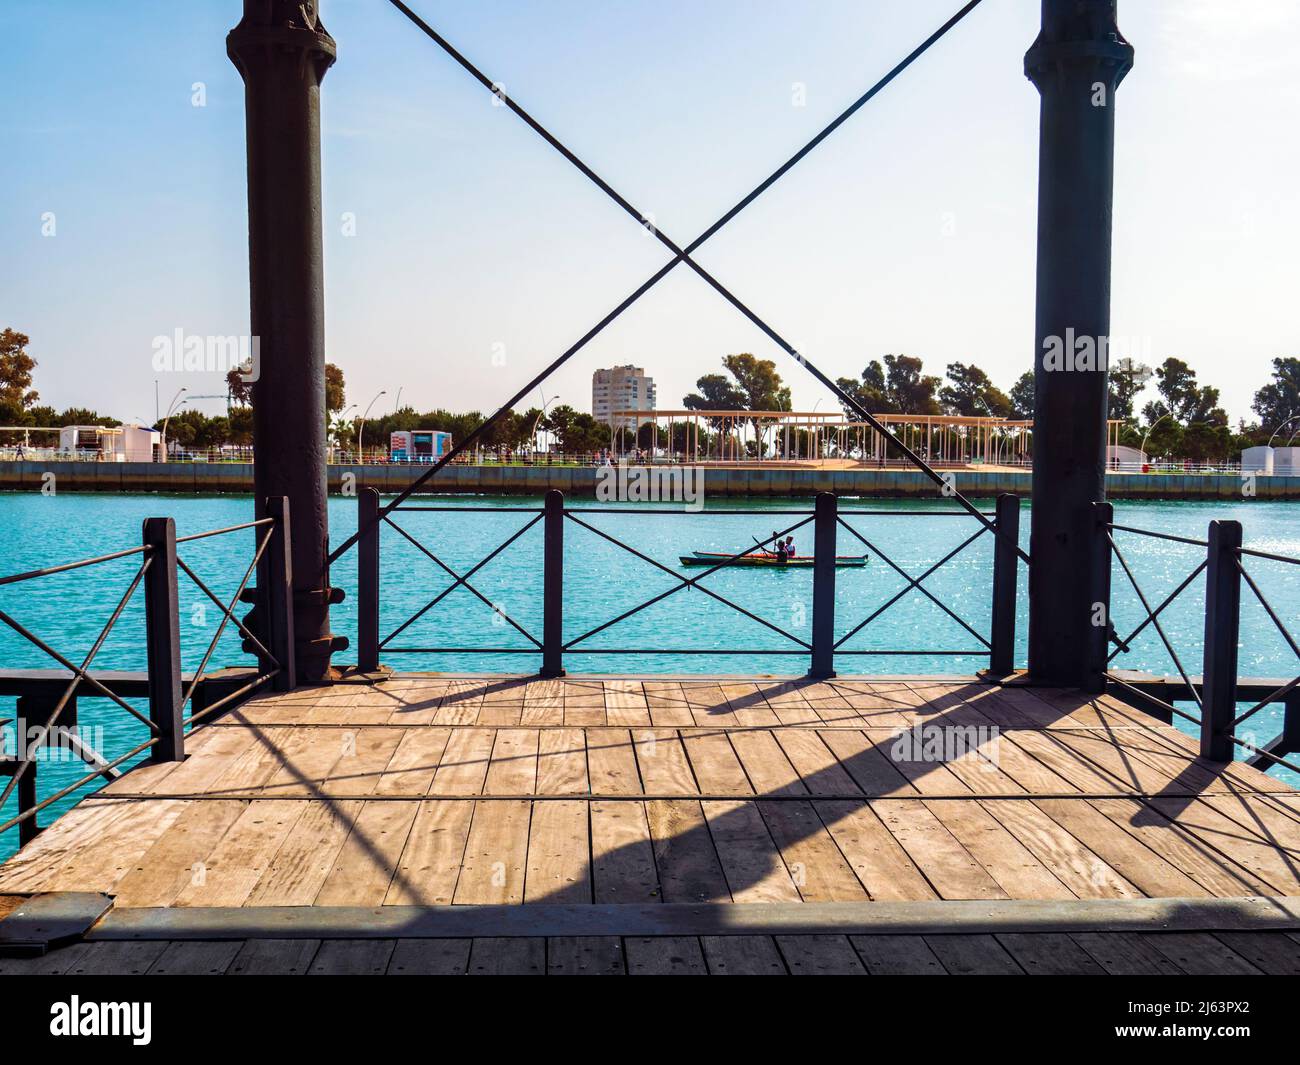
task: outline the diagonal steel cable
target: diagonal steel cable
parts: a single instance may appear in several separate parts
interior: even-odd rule
[[[1236,567],[1294,654],[1300,658],[1300,647],[1279,619],[1275,611],[1253,579],[1241,563],[1237,560]],[[1300,684],[1300,676],[1275,691],[1251,708],[1235,718],[1232,725],[1236,726],[1252,716],[1268,704],[1284,697]]]
[[[1113,535],[1107,529],[1106,536],[1116,557],[1119,561],[1142,605],[1167,650],[1199,709],[1204,710],[1202,700],[1158,619],[1154,615],[1152,608],[1131,570]]]
[[[866,546],[880,557],[908,582],[908,586],[902,589],[859,624],[834,643],[836,650],[914,589],[920,591],[970,633],[987,648],[991,650],[991,643],[922,585],[926,579],[986,532],[982,527],[916,578],[913,578],[878,547],[869,541],[843,519],[837,518],[838,523],[846,528]]]
[[[508,614],[491,601],[469,582],[469,578],[488,564],[541,520],[543,515],[539,513],[481,560],[463,576],[458,574],[424,545],[388,517],[380,519],[389,525],[454,579],[452,583],[380,642],[379,647],[383,649],[402,632],[445,598],[458,587],[463,586],[541,650],[542,644]]]
[[[87,671],[149,568],[153,558],[146,558],[135,575],[79,667],[74,666],[48,648],[43,648],[72,669],[74,675],[47,719],[44,727],[28,753],[32,753],[44,743],[83,679],[90,679],[96,687],[104,687],[97,681],[93,681]],[[6,802],[32,763],[31,757],[21,761],[0,796],[0,808]],[[113,696],[116,700],[153,731],[157,731],[157,727],[151,721],[125,702]],[[6,614],[0,611],[0,618],[22,634],[31,636]],[[91,777],[103,774],[101,769]]]
[[[231,619],[232,613],[256,567],[267,547],[274,532],[274,526],[267,528],[242,579],[229,604],[223,611],[223,617],[217,631],[208,646],[186,692],[181,703],[182,712],[190,702],[203,676],[203,673],[223,634],[226,626]]]
[[[1145,628],[1149,624],[1174,601],[1208,565],[1208,561],[1203,560],[1165,599],[1157,608],[1134,629],[1107,658],[1108,664],[1114,660],[1117,655],[1124,652],[1131,643]]]
[[[178,568],[187,575],[202,592],[225,614],[229,614],[233,609],[233,605],[229,608],[209,588],[185,562],[178,556],[176,560]],[[271,662],[274,667],[278,669],[281,665],[258,638],[239,618],[231,616],[241,634],[249,640],[263,657]]]
[[[798,529],[814,520],[811,516],[706,570],[693,578],[685,578],[657,561],[566,511],[566,516],[577,524],[667,573],[681,583],[562,645],[565,652],[574,649],[577,644],[686,588],[699,590],[810,651],[813,647],[808,643],[702,585],[703,579],[781,537]]]
[[[383,517],[463,452],[520,401],[680,263],[684,262],[792,357],[804,366],[848,408],[894,445],[912,464],[926,473],[936,485],[951,485],[917,454],[788,343],[690,257],[691,253],[707,241],[907,68],[982,1],[971,0],[810,141],[683,250],[655,227],[647,227],[675,256],[553,362],[380,511]],[[647,225],[647,218],[514,101],[498,91],[498,83],[493,82],[400,0],[390,0],[400,11],[474,77],[498,96],[506,105],[642,225]],[[959,491],[951,490],[951,497],[987,528],[994,527]],[[356,542],[364,530],[358,529],[329,555],[332,563]],[[1017,546],[1018,554],[1028,563],[1028,556]]]

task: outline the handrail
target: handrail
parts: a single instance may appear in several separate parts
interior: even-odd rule
[[[0,833],[18,825],[22,844],[38,833],[37,813],[102,776],[117,776],[116,767],[151,748],[157,761],[183,759],[185,736],[198,722],[232,706],[269,682],[284,686],[294,678],[291,651],[284,636],[292,625],[273,608],[291,609],[291,597],[287,591],[289,518],[286,500],[268,500],[269,517],[179,537],[170,518],[150,518],[144,524],[144,542],[137,547],[0,578],[1,586],[137,556],[143,559],[79,666],[4,610],[0,610],[0,621],[69,672],[68,680],[50,678],[50,686],[61,685],[60,694],[35,697],[41,726],[22,759],[8,765],[10,780],[0,793],[0,808],[17,791],[19,813],[0,824]],[[107,698],[149,729],[149,739],[118,758],[106,760],[88,744],[79,741],[73,751],[92,767],[92,772],[39,801],[34,793],[38,752],[51,742],[62,716],[78,697]],[[135,593],[143,587],[145,603],[145,653],[147,661],[148,714],[143,713],[96,676],[92,665]],[[255,552],[232,598],[224,603],[185,561],[177,556],[176,546],[252,529],[258,532]],[[184,710],[208,684],[207,668],[231,620],[261,664],[258,673],[241,686],[185,717]],[[178,576],[182,572],[221,612],[220,624],[187,683],[181,678]],[[266,594],[258,599],[272,604],[262,611],[257,632],[233,614],[258,566]],[[282,586],[277,589],[275,564],[280,565]]]
[[[919,656],[983,658],[1005,674],[1013,667],[1017,554],[1000,541],[1018,539],[1018,499],[1003,496],[994,512],[995,554],[993,632],[987,637],[925,584],[933,575],[988,531],[983,525],[915,577],[853,525],[869,520],[963,516],[952,511],[840,508],[834,497],[823,492],[814,508],[719,508],[692,512],[669,506],[567,505],[561,492],[548,491],[543,508],[506,506],[432,507],[400,505],[391,510],[381,509],[378,490],[366,487],[358,496],[358,630],[359,670],[377,671],[381,654],[541,656],[543,675],[562,675],[565,655],[636,654],[807,656],[819,671],[832,670],[834,656]],[[630,555],[651,570],[671,578],[671,585],[576,634],[563,632],[564,527],[571,526]],[[778,539],[810,525],[814,530],[814,564],[810,566],[814,614],[811,639],[764,617],[743,599],[717,591],[707,583],[712,576],[768,549]],[[759,519],[782,517],[791,521],[790,526],[745,548],[711,560],[692,575],[683,575],[678,567],[595,523],[598,516],[657,517],[684,514]],[[710,647],[592,646],[591,640],[682,591],[696,591],[774,634],[778,646],[755,647],[744,644]],[[842,634],[834,632],[834,576],[835,530],[843,527],[905,582],[882,606]],[[541,523],[544,631],[539,638],[473,583],[476,574],[508,549],[517,549],[522,535]],[[529,518],[463,573],[394,518],[406,511],[472,514],[519,514]],[[428,600],[381,639],[379,633],[380,581],[380,531],[386,525],[436,567],[448,583],[430,590]],[[911,592],[930,600],[972,638],[975,645],[848,647],[847,642]],[[519,645],[468,646],[454,638],[442,643],[398,638],[462,586],[528,641]]]
[[[1107,657],[1107,667],[1148,625],[1153,626],[1182,679],[1181,690],[1196,703],[1199,713],[1190,714],[1173,705],[1173,696],[1164,700],[1107,670],[1105,676],[1108,687],[1140,709],[1155,710],[1200,726],[1202,756],[1215,761],[1231,760],[1234,746],[1253,752],[1247,763],[1263,769],[1279,765],[1300,773],[1300,768],[1284,756],[1300,750],[1300,675],[1275,687],[1243,712],[1237,709],[1240,687],[1237,658],[1242,610],[1241,584],[1245,584],[1296,658],[1300,660],[1300,641],[1292,634],[1243,562],[1248,558],[1297,565],[1300,559],[1243,547],[1240,522],[1212,521],[1205,541],[1103,521],[1099,531],[1122,566],[1146,615],[1126,639],[1112,638],[1119,647]],[[1118,531],[1205,548],[1205,558],[1153,609],[1114,537]],[[1199,685],[1192,679],[1159,620],[1165,609],[1187,590],[1202,572],[1206,573],[1204,663]],[[1283,725],[1278,737],[1261,747],[1235,735],[1238,727],[1268,706],[1282,703]],[[1254,699],[1263,684],[1253,681],[1249,687]]]

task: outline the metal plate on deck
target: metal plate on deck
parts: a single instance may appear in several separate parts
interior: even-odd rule
[[[92,925],[112,908],[112,897],[96,892],[52,892],[33,896],[0,921],[0,956],[25,956],[38,955],[62,943],[81,939]]]

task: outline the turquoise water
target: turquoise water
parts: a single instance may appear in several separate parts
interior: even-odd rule
[[[580,518],[668,568],[668,573],[571,521],[565,524],[565,638],[572,641],[657,595],[660,601],[593,635],[565,656],[568,672],[802,674],[808,654],[799,644],[699,590],[682,590],[674,574],[700,575],[677,565],[677,556],[694,550],[735,551],[811,515],[811,499],[723,501],[695,515],[664,506],[662,515],[592,513]],[[390,647],[520,648],[526,653],[383,654],[394,669],[469,672],[532,672],[540,661],[535,647],[509,621],[541,639],[541,524],[537,523],[469,580],[489,603],[460,586],[393,639]],[[145,517],[170,514],[181,536],[251,519],[249,498],[22,494],[0,496],[5,537],[0,546],[0,574],[10,574],[135,546]],[[921,594],[911,591],[843,645],[836,664],[841,675],[971,673],[987,662],[978,639]],[[139,567],[138,557],[0,588],[0,608],[74,661],[81,662]],[[917,577],[975,531],[976,522],[942,501],[844,500],[840,508],[849,523],[907,573]],[[1238,503],[1117,501],[1115,522],[1202,540],[1211,519],[1241,520],[1247,547],[1300,557],[1300,514],[1292,504],[1251,500]],[[394,521],[460,575],[535,517],[534,513],[411,511],[394,514]],[[704,586],[806,643],[811,634],[811,570],[726,569],[706,578]],[[446,572],[393,530],[385,527],[381,552],[381,638],[386,637],[451,583]],[[986,533],[925,581],[925,587],[977,632],[988,636],[992,539]],[[1201,561],[1203,548],[1117,532],[1117,540],[1151,605],[1157,605]],[[908,584],[877,557],[866,568],[837,570],[837,635],[841,637]],[[1245,587],[1239,669],[1242,676],[1294,677],[1297,659]],[[253,532],[245,531],[181,546],[181,556],[224,601],[233,595],[253,554]],[[1161,616],[1162,626],[1189,673],[1201,672],[1204,579],[1202,575]],[[196,668],[220,624],[220,611],[181,575],[182,665]],[[103,729],[99,740],[106,758],[118,757],[148,737],[144,726],[106,699],[82,700],[79,723]],[[143,670],[143,603],[137,591],[91,667]],[[1247,567],[1283,621],[1300,632],[1300,567],[1252,558]],[[1177,668],[1150,626],[1114,665],[1173,676]],[[348,596],[332,613],[333,630],[355,640],[355,551],[337,562],[331,578]],[[6,668],[55,667],[56,663],[6,626],[0,630],[0,665]],[[1116,562],[1112,614],[1119,633],[1127,636],[1145,612]],[[1269,707],[1244,724],[1238,735],[1251,742],[1265,743],[1280,730],[1281,707]],[[540,499],[424,498],[420,506],[540,508]],[[77,763],[39,765],[42,798],[85,772]],[[340,496],[330,503],[335,544],[356,528],[356,502]],[[250,664],[229,624],[210,666]],[[1027,601],[1021,569],[1017,663],[1023,666]],[[838,553],[865,554],[861,542],[841,528]],[[800,553],[812,553],[811,523],[794,532]],[[16,847],[15,831],[0,837],[0,856]],[[1028,547],[1028,505],[1022,513],[1022,542]],[[13,699],[0,703],[0,718],[12,717]],[[0,812],[0,821],[17,811],[12,798]],[[717,512],[741,507],[757,513],[737,516]],[[1299,782],[1283,768],[1274,774]]]

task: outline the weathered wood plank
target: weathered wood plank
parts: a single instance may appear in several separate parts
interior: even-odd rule
[[[626,971],[622,940],[618,937],[553,937],[547,940],[547,972],[551,975],[624,975]]]
[[[909,935],[880,934],[851,936],[850,941],[857,951],[871,975],[947,975],[947,971],[921,935]]]
[[[321,942],[314,939],[254,939],[242,942],[238,953],[226,971],[226,975],[301,975],[307,972]]]
[[[753,801],[714,801],[701,803],[709,830],[733,900],[738,903],[769,902],[800,902],[800,896],[781,855]]]
[[[1076,975],[1104,975],[1106,970],[1068,935],[1061,933],[1004,933],[997,936],[999,942],[1027,974],[1033,976]]]
[[[540,734],[537,773],[537,793],[543,795],[560,795],[583,794],[589,791],[585,733],[580,729],[567,727],[543,729]]]
[[[387,968],[387,975],[463,975],[467,973],[472,942],[467,939],[402,939],[397,942]]]
[[[570,904],[592,902],[592,897],[587,803],[579,800],[557,800],[536,803],[532,812],[527,857],[524,897],[525,903]]]
[[[476,938],[472,943],[468,971],[470,975],[543,975],[546,971],[546,940],[539,938]]]
[[[708,971],[699,941],[696,937],[678,936],[658,936],[654,937],[628,937],[624,942],[628,973],[632,975],[707,975]]]
[[[428,800],[420,804],[395,874],[383,901],[385,905],[451,905],[459,878],[474,811],[474,802],[469,800]]]
[[[786,975],[788,971],[772,937],[768,936],[741,935],[737,936],[701,936],[701,943],[710,975]]]
[[[652,842],[644,804],[636,801],[595,801],[590,804],[590,821],[594,901],[598,903],[638,903],[662,901]]]
[[[694,800],[654,800],[644,804],[653,843],[653,852],[660,879],[662,897],[668,902],[694,902],[729,901],[731,897],[699,802]]]
[[[413,802],[372,800],[365,803],[353,822],[351,830],[323,883],[314,904],[318,906],[363,905],[380,905],[390,888],[419,805]]]
[[[532,804],[526,800],[476,801],[462,868],[453,899],[455,904],[490,903],[520,903],[523,897],[530,817]]]
[[[777,935],[775,940],[791,975],[867,975],[867,971],[845,935]]]
[[[1024,971],[992,934],[955,934],[926,936],[925,941],[950,975],[1023,975]]]

